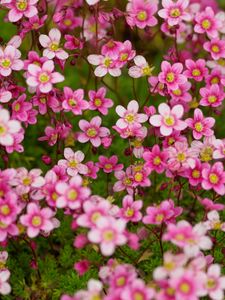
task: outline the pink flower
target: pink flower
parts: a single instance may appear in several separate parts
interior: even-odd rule
[[[134,59],[135,66],[130,67],[128,73],[130,77],[134,78],[138,78],[146,76],[150,76],[151,75],[154,68],[155,67],[150,67],[146,60],[143,56],[139,55],[137,55]]]
[[[211,210],[213,211],[208,212],[207,217],[207,221],[203,223],[206,225],[206,226],[208,230],[220,230],[225,232],[225,223],[220,220],[220,218],[219,213],[215,210]]]
[[[138,102],[135,100],[131,100],[133,101],[130,101],[126,110],[123,106],[119,105],[116,108],[116,112],[121,118],[116,122],[116,126],[122,129],[133,126],[141,126],[140,123],[143,123],[147,121],[148,120],[148,116],[145,114],[138,114],[139,106]]]
[[[12,107],[12,116],[13,118],[18,120],[22,122],[24,122],[28,120],[28,110],[29,112],[32,108],[32,104],[28,102],[25,102],[26,98],[26,96],[27,95],[23,94],[17,100],[13,102]]]
[[[41,45],[45,48],[46,48],[43,53],[43,56],[47,57],[48,59],[52,59],[55,57],[57,57],[59,59],[64,60],[68,58],[68,54],[61,48],[59,46],[61,37],[61,33],[58,29],[54,28],[50,30],[49,35],[49,36],[42,34],[40,35],[39,40]]]
[[[11,290],[11,287],[9,283],[7,282],[10,276],[10,271],[7,269],[5,269],[0,271],[0,294],[5,295],[10,294]]]
[[[68,87],[64,87],[64,99],[62,103],[62,107],[64,108],[66,112],[71,111],[72,111],[74,115],[82,115],[83,110],[84,110],[88,109],[89,105],[87,101],[83,99],[84,95],[84,90],[82,89],[78,89],[74,91],[70,88]]]
[[[187,81],[187,77],[181,74],[183,70],[183,65],[180,63],[176,63],[171,66],[171,65],[169,62],[165,61],[163,61],[161,65],[161,69],[162,71],[163,72],[159,73],[158,78],[161,83],[166,84],[169,89],[178,89],[180,84],[185,84]]]
[[[26,227],[27,227],[27,235],[31,238],[33,238],[39,235],[40,231],[42,230],[45,232],[49,232],[53,230],[54,228],[53,220],[52,219],[55,213],[49,208],[48,207],[44,208],[41,209],[36,203],[29,203],[27,206],[27,214],[20,217],[20,223]]]
[[[121,44],[118,50],[117,54],[116,63],[117,67],[121,68],[129,61],[133,59],[136,53],[136,51],[132,49],[132,45],[130,41],[128,40],[124,41],[126,42],[121,43]]]
[[[195,20],[196,24],[194,27],[194,31],[200,34],[207,33],[208,37],[211,38],[216,38],[218,35],[218,30],[220,26],[220,21],[217,17],[216,19],[214,12],[212,8],[208,6],[209,7],[206,7],[205,11],[197,13],[195,17]]]
[[[97,110],[104,115],[107,115],[108,113],[108,108],[110,108],[113,106],[113,102],[111,99],[107,98],[105,98],[106,93],[106,89],[103,87],[98,90],[99,91],[90,90],[88,94],[89,96],[90,101],[89,104],[89,109],[92,110]]]
[[[48,16],[46,15],[45,15],[40,18],[38,17],[40,16],[36,15],[28,19],[28,21],[23,22],[23,28],[20,34],[21,38],[24,38],[26,34],[32,30],[36,30],[36,31],[42,27],[43,27],[46,20]]]
[[[214,60],[219,60],[221,58],[225,58],[225,41],[217,38],[216,38],[204,43],[203,46],[203,47],[206,51],[210,52],[211,55]]]
[[[104,156],[100,155],[102,156],[99,156],[99,162],[95,164],[98,168],[102,168],[105,173],[110,173],[114,171],[121,171],[119,170],[123,169],[123,164],[117,164],[118,160],[118,157],[115,155],[112,156],[108,158]]]
[[[215,164],[211,166],[208,164],[206,165],[202,171],[202,175],[203,179],[202,184],[203,189],[208,190],[212,189],[217,193],[220,195],[224,195],[225,193],[225,174],[223,164],[220,162],[216,162]]]
[[[71,35],[67,35],[69,34],[65,35],[65,39],[66,41],[64,45],[64,48],[69,50],[82,49],[84,44],[80,39],[75,37],[76,36]]]
[[[222,300],[224,299],[225,281],[225,276],[222,276],[221,273],[221,269],[220,265],[216,264],[211,264],[213,265],[210,265],[207,271],[207,274],[203,274],[205,275],[204,289],[205,287],[206,293],[204,294],[208,294],[211,299],[216,300]]]
[[[12,22],[16,22],[22,18],[24,16],[28,18],[30,18],[38,14],[38,11],[35,4],[39,1],[37,0],[19,0],[5,1],[3,0],[2,3],[4,4],[4,2],[10,4],[5,4],[10,10],[8,14],[9,21]]]
[[[209,87],[202,88],[200,89],[200,93],[202,97],[199,104],[203,106],[206,106],[217,107],[221,105],[223,100],[224,100],[225,94],[220,88],[218,84],[214,84]]]
[[[144,224],[155,224],[159,225],[163,223],[169,224],[175,222],[175,218],[181,214],[183,210],[181,207],[175,207],[174,204],[173,200],[170,199],[162,201],[159,206],[148,206],[146,211],[147,215],[143,217],[142,221],[143,221]]]
[[[109,211],[111,209],[111,205],[108,201],[103,199],[102,201],[96,202],[88,200],[84,202],[83,207],[83,209],[84,213],[78,216],[77,220],[77,224],[80,226],[84,227],[91,228],[96,226],[96,222],[102,217],[108,217]]]
[[[176,103],[182,101],[186,102],[190,102],[192,99],[192,97],[190,93],[188,93],[191,87],[191,83],[189,82],[187,82],[184,84],[179,85],[178,89],[174,89],[167,91],[169,92],[171,97],[172,97],[172,100],[175,100]]]
[[[198,159],[195,159],[195,164],[194,168],[192,168],[190,167],[187,171],[187,175],[189,182],[192,186],[196,186],[202,182],[202,170],[205,166],[205,163],[200,163],[202,162]]]
[[[91,229],[88,234],[88,238],[90,242],[100,244],[100,248],[103,255],[105,256],[109,256],[113,254],[117,245],[120,246],[125,244],[127,240],[125,233],[126,222],[125,221],[121,219],[117,220],[112,217],[101,217],[96,223],[96,227]]]
[[[0,144],[4,146],[12,146],[14,143],[14,134],[18,133],[20,131],[21,127],[20,123],[16,120],[11,120],[10,117],[8,110],[0,108]]]
[[[28,65],[28,69],[29,73],[27,79],[27,83],[30,87],[39,89],[41,93],[48,93],[52,90],[53,86],[53,84],[64,81],[64,77],[61,74],[57,72],[53,72],[54,68],[54,64],[52,60],[47,60],[49,61],[44,62],[42,66],[38,66],[34,64],[32,64]]]
[[[126,10],[128,15],[126,18],[128,24],[132,27],[137,26],[137,27],[142,29],[148,26],[154,26],[158,23],[156,18],[153,16],[157,11],[158,6],[156,2],[154,2],[147,0],[130,0],[128,4],[127,5]]]
[[[97,173],[99,170],[99,168],[95,165],[93,161],[90,161],[86,163],[86,165],[88,169],[88,173],[84,175],[87,177],[91,177],[89,178],[96,179],[97,177]]]
[[[187,127],[187,125],[184,121],[180,120],[183,115],[184,111],[184,109],[182,105],[175,105],[171,110],[170,108],[167,104],[163,103],[161,103],[158,108],[159,114],[151,116],[150,119],[150,124],[156,127],[160,127],[160,133],[164,136],[168,136],[172,134],[174,130],[182,131],[183,130]]]
[[[205,66],[206,64],[205,60],[201,59],[198,59],[196,62],[190,59],[187,59],[185,62],[187,69],[183,74],[187,76],[189,78],[191,78],[199,82],[200,81],[202,81],[204,77],[206,77],[208,74],[208,70]]]
[[[200,250],[207,250],[211,249],[212,245],[212,240],[204,234],[208,231],[207,230],[206,226],[201,223],[198,224],[193,227],[186,221],[182,220],[183,221],[180,221],[176,224],[169,224],[167,227],[167,231],[163,236],[163,240],[169,241],[181,248],[184,249],[185,254],[190,257],[194,257],[198,254]]]
[[[215,210],[217,211],[221,211],[225,209],[225,205],[220,203],[215,203],[211,200],[207,198],[203,198],[205,199],[199,199],[199,202],[204,206],[207,211]]]
[[[58,165],[63,167],[67,169],[67,174],[71,176],[74,176],[78,174],[87,174],[88,170],[87,166],[81,163],[84,159],[84,154],[82,151],[78,151],[74,152],[71,148],[65,148],[64,151],[64,157],[67,159],[62,159],[58,161]]]
[[[78,139],[79,142],[84,143],[90,141],[93,146],[95,147],[99,147],[101,144],[101,139],[109,135],[110,133],[108,128],[104,127],[100,127],[101,125],[102,120],[101,119],[98,115],[97,117],[91,118],[93,119],[89,122],[85,120],[81,120],[79,121],[79,125],[80,129],[84,132],[80,132],[77,139]]]
[[[158,173],[160,174],[164,171],[166,167],[166,163],[168,156],[168,155],[167,151],[161,151],[159,146],[157,144],[152,147],[151,151],[148,151],[144,152],[143,157],[146,163],[145,162],[145,166],[149,168],[151,171],[154,170]]]
[[[120,68],[117,67],[116,60],[108,56],[98,55],[89,55],[87,58],[89,63],[93,65],[97,66],[97,67],[94,72],[96,77],[104,77],[108,72],[111,76],[115,77],[119,77],[121,75],[121,71]]]
[[[82,186],[83,181],[81,177],[78,175],[72,177],[68,183],[61,181],[59,181],[56,185],[56,191],[59,195],[59,196],[56,200],[56,207],[61,208],[67,207],[71,209],[76,209],[81,207],[83,201],[84,201],[89,197],[90,193],[90,189]]]
[[[149,287],[146,286],[144,282],[140,279],[134,279],[131,284],[124,288],[121,294],[121,300],[128,300],[126,299],[133,300],[139,299],[144,300],[149,300],[153,298],[155,293],[153,289]]]
[[[118,216],[127,222],[131,221],[132,222],[136,222],[140,221],[142,217],[142,213],[140,211],[143,205],[143,201],[141,200],[134,201],[132,196],[128,195],[124,197],[122,203],[122,207],[119,212]]]
[[[17,217],[20,212],[22,208],[19,205],[18,200],[17,202],[17,197],[15,193],[7,192],[4,198],[4,201],[1,197],[0,200],[0,219],[2,224],[9,225],[14,222],[16,221]]]
[[[125,171],[127,172],[121,171],[119,171],[115,172],[115,177],[119,180],[114,184],[113,188],[114,192],[117,192],[122,191],[126,189],[130,195],[131,194],[133,193],[133,187],[132,189],[133,181],[132,171],[130,168]]]
[[[176,2],[171,1],[173,0],[162,0],[162,3],[163,9],[159,10],[158,13],[161,18],[166,19],[166,20],[170,27],[171,26],[177,25],[182,22],[182,20],[186,21],[190,21],[191,19],[191,15],[185,11],[188,7],[189,3],[189,0],[179,0]]]
[[[215,123],[215,119],[211,117],[204,118],[203,114],[201,110],[197,108],[194,112],[194,117],[193,119],[191,118],[186,119],[185,121],[188,125],[193,131],[193,137],[198,140],[202,138],[202,136],[210,136],[214,134],[213,130],[211,129],[214,125]]]
[[[21,55],[20,51],[15,48],[15,47],[11,45],[7,45],[5,49],[1,47],[0,48],[0,75],[1,75],[5,77],[9,76],[12,72],[12,70],[13,70],[17,71],[22,70],[24,64],[23,64],[22,60],[18,59],[22,56]]]
[[[77,272],[79,276],[81,276],[85,274],[89,269],[90,267],[90,263],[89,261],[85,259],[85,260],[78,261],[78,262],[74,264],[74,268]]]

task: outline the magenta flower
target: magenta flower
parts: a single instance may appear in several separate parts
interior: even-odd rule
[[[108,113],[108,109],[112,107],[113,106],[113,102],[111,99],[107,98],[105,98],[106,93],[106,89],[103,87],[98,90],[99,91],[90,90],[88,94],[89,96],[90,101],[89,104],[89,109],[92,110],[97,110],[104,115],[107,115]]]
[[[126,18],[128,24],[132,27],[137,26],[137,27],[142,29],[148,26],[155,26],[158,22],[154,15],[157,11],[158,6],[156,2],[154,2],[147,0],[131,0],[127,5],[126,10],[128,15]]]
[[[201,183],[203,178],[202,177],[202,171],[203,169],[206,165],[206,163],[200,163],[202,162],[198,159],[195,159],[195,164],[194,168],[192,168],[190,167],[187,171],[187,175],[189,182],[192,186],[196,186]]]
[[[133,126],[141,126],[140,123],[143,123],[147,121],[148,120],[148,116],[147,115],[142,113],[140,114],[138,113],[139,107],[139,105],[137,101],[135,100],[131,100],[133,101],[130,101],[126,110],[123,106],[119,105],[116,108],[116,112],[121,118],[116,122],[116,126],[122,129]]]
[[[153,170],[160,174],[165,170],[166,166],[166,162],[168,158],[168,154],[167,151],[161,151],[159,146],[157,144],[152,147],[151,151],[145,151],[143,155],[143,159],[145,160],[145,166],[151,170],[152,172]]]
[[[35,88],[39,90],[43,93],[48,93],[52,90],[53,86],[53,84],[64,81],[64,77],[59,73],[57,72],[53,72],[54,70],[54,64],[52,60],[47,60],[49,61],[44,62],[42,66],[40,66],[33,64],[28,65],[28,70],[29,72],[27,76],[27,83],[30,87]]]
[[[78,151],[74,152],[71,148],[65,148],[64,151],[64,155],[65,159],[62,159],[58,161],[58,165],[63,167],[66,168],[68,175],[73,176],[77,175],[78,173],[81,174],[87,174],[88,170],[87,166],[86,165],[81,163],[84,159],[84,154],[82,151]]]
[[[216,162],[215,164],[211,166],[208,164],[203,168],[202,173],[203,180],[202,181],[202,185],[203,189],[208,190],[212,189],[217,193],[220,195],[224,195],[225,193],[225,174],[223,164],[220,162]]]
[[[10,22],[16,22],[25,16],[25,17],[30,18],[38,14],[38,11],[35,4],[39,1],[37,0],[14,0],[10,1],[6,0],[2,0],[1,3],[10,9],[8,16]]]
[[[201,88],[200,90],[200,94],[202,97],[199,104],[203,106],[207,106],[216,107],[220,106],[225,97],[225,93],[221,90],[218,84],[214,84],[209,87]]]
[[[217,38],[204,43],[203,46],[203,47],[206,51],[210,52],[211,55],[214,60],[219,60],[221,58],[225,58],[225,41]]]
[[[76,36],[66,34],[65,37],[64,35],[66,41],[64,45],[64,48],[69,50],[82,49],[83,49],[84,44],[80,39],[75,37]]]
[[[61,33],[58,29],[54,28],[49,31],[49,36],[42,34],[40,35],[39,40],[41,45],[45,48],[46,48],[43,52],[43,56],[49,58],[47,59],[52,59],[55,57],[57,57],[59,59],[64,60],[68,58],[68,54],[59,46],[61,37]]]
[[[178,89],[180,84],[183,84],[187,82],[187,77],[181,74],[183,70],[183,65],[180,63],[176,63],[171,66],[171,65],[169,62],[165,61],[163,61],[161,65],[161,69],[162,71],[158,76],[159,82],[166,84],[169,89]]]
[[[142,213],[140,211],[143,205],[143,201],[141,200],[134,201],[132,196],[128,195],[126,195],[123,199],[122,203],[122,207],[119,212],[118,216],[127,222],[131,221],[132,222],[136,222],[140,221],[142,217]]]
[[[100,157],[99,155],[99,162],[96,163],[96,166],[101,169],[106,173],[110,173],[114,171],[121,171],[119,170],[123,169],[123,164],[117,164],[118,162],[118,157],[115,155],[114,155],[110,157],[109,158],[101,155]]]
[[[82,89],[78,89],[74,91],[70,88],[68,87],[64,87],[64,99],[62,103],[62,107],[64,108],[66,112],[71,111],[72,111],[74,115],[82,115],[83,110],[84,110],[88,109],[89,105],[87,101],[83,99],[84,95],[84,90]]]
[[[171,110],[170,108],[167,104],[163,103],[161,103],[158,108],[159,114],[158,114],[151,116],[149,121],[151,125],[152,125],[156,127],[160,127],[160,133],[164,136],[168,136],[172,134],[174,130],[180,131],[184,130],[187,126],[187,125],[184,121],[180,120],[183,115],[184,111],[184,109],[182,105],[175,105]]]
[[[211,117],[204,118],[203,114],[201,110],[197,108],[194,112],[194,117],[193,119],[191,118],[186,119],[185,121],[188,125],[193,131],[193,137],[198,140],[202,138],[202,136],[210,136],[214,134],[213,130],[211,129],[214,125],[215,123],[215,119]]]
[[[127,240],[125,233],[126,222],[125,221],[121,219],[117,220],[112,217],[101,217],[96,223],[96,227],[92,228],[89,232],[88,234],[88,238],[90,242],[100,244],[100,248],[103,255],[108,256],[112,255],[114,252],[117,245],[120,246],[125,244]]]
[[[205,60],[201,59],[199,59],[196,61],[190,60],[192,59],[187,59],[185,62],[187,69],[183,74],[187,76],[189,78],[191,78],[199,82],[200,81],[202,81],[208,74],[208,70],[205,65],[207,65],[206,64]]]
[[[45,232],[49,232],[53,230],[54,228],[53,220],[52,219],[55,214],[51,209],[47,207],[42,209],[35,203],[29,203],[27,206],[27,214],[20,217],[20,221],[23,226],[27,227],[27,235],[31,238],[38,236],[41,230]]]
[[[11,45],[7,45],[5,49],[1,47],[0,48],[0,75],[4,76],[5,77],[9,76],[12,72],[12,70],[18,71],[22,69],[24,64],[23,64],[22,60],[19,59],[21,55],[20,51],[15,48],[15,47]]]
[[[209,6],[207,7],[206,7],[205,11],[197,13],[195,17],[195,20],[196,24],[194,27],[194,31],[200,34],[206,33],[207,34],[209,38],[216,38],[218,35],[218,30],[220,26],[220,22],[219,18],[216,18],[213,9]]]
[[[105,127],[100,127],[102,122],[101,118],[98,116],[93,118],[91,118],[93,119],[89,122],[85,120],[81,120],[79,121],[79,125],[80,129],[84,132],[80,132],[78,135],[78,141],[82,143],[87,143],[89,140],[94,147],[98,147],[100,146],[102,142],[102,138],[107,137],[110,133],[109,129]]]
[[[59,196],[56,200],[56,207],[61,208],[67,207],[71,209],[76,209],[81,207],[83,201],[84,201],[89,197],[90,193],[90,189],[82,186],[83,181],[81,177],[79,175],[75,175],[77,176],[73,176],[70,180],[69,183],[67,183],[63,181],[59,181],[56,185],[56,191],[59,195]]]
[[[191,19],[191,15],[185,11],[188,7],[189,3],[189,0],[179,0],[176,2],[171,1],[173,0],[162,0],[162,3],[163,9],[159,10],[158,13],[160,17],[164,19],[168,22],[169,26],[172,26],[177,25],[183,21],[190,21]]]
[[[4,109],[0,109],[0,144],[4,146],[12,146],[14,143],[14,134],[18,133],[20,131],[21,127],[20,123],[16,120],[11,120],[10,117],[8,110]]]
[[[167,224],[175,222],[175,218],[181,214],[183,210],[181,207],[175,207],[174,204],[173,200],[169,199],[161,202],[159,206],[148,206],[146,211],[147,215],[143,217],[142,221],[143,221],[144,224],[152,224],[159,225],[163,223]]]
[[[26,96],[27,95],[23,94],[17,100],[12,103],[12,116],[13,118],[18,120],[22,122],[24,122],[28,120],[29,112],[32,108],[32,104],[28,102],[24,101],[26,100]]]

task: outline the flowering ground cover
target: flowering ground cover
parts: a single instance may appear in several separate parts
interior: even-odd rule
[[[4,300],[177,300],[224,300],[225,280],[225,108],[225,22],[224,1],[208,0],[107,0],[0,0],[0,262],[0,298]]]

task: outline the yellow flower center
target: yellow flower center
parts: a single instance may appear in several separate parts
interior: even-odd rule
[[[20,0],[16,1],[16,6],[18,10],[22,11],[26,10],[28,5],[26,0]]]
[[[192,177],[196,179],[199,178],[200,178],[200,171],[196,170],[193,170],[192,173]]]
[[[201,24],[203,28],[203,29],[207,30],[211,27],[211,23],[208,19],[204,19],[206,20],[203,20]]]
[[[126,216],[128,217],[132,217],[134,214],[134,210],[132,208],[128,208],[125,213]]]
[[[161,158],[158,156],[156,156],[153,161],[153,164],[157,166],[161,163]]]
[[[22,182],[24,184],[22,185],[29,186],[30,185],[32,181],[31,178],[27,177],[25,177]]]
[[[176,18],[180,16],[181,14],[180,9],[178,8],[173,8],[175,9],[171,9],[170,14],[171,17]]]
[[[134,300],[144,300],[144,297],[142,293],[140,292],[135,292],[134,295]]]
[[[201,74],[201,73],[199,69],[195,69],[192,71],[192,75],[195,76],[200,76]]]
[[[14,107],[14,108],[15,111],[19,111],[21,106],[20,105],[18,102]]]
[[[175,240],[179,241],[183,241],[185,239],[184,235],[180,233],[181,234],[176,234],[175,239]]]
[[[141,172],[137,172],[134,176],[135,181],[137,182],[141,182],[143,179],[143,174]]]
[[[215,103],[217,101],[217,97],[214,95],[212,95],[208,97],[208,102],[211,103]]]
[[[216,279],[211,278],[210,277],[207,281],[206,285],[208,289],[214,289],[215,288],[217,284],[215,280]]]
[[[75,99],[72,98],[68,100],[68,102],[71,107],[75,107],[77,105],[77,101],[76,103]]]
[[[56,43],[52,43],[50,46],[50,50],[55,51],[57,51],[59,47],[60,46]]]
[[[109,242],[113,240],[114,238],[114,232],[111,230],[107,230],[103,233],[103,237],[105,241]]]
[[[74,189],[70,189],[67,196],[70,201],[76,201],[76,200],[78,196],[78,194],[76,190]]]
[[[65,19],[63,22],[65,26],[69,26],[68,27],[72,25],[72,23],[71,19]]]
[[[211,84],[218,84],[219,82],[219,78],[216,76],[211,79]]]
[[[174,296],[175,294],[175,289],[174,289],[170,287],[166,289],[166,294],[170,296]]]
[[[218,174],[212,173],[209,175],[209,179],[210,183],[215,184],[217,184],[219,180],[219,177],[216,175]]]
[[[5,125],[4,127],[1,123],[0,125],[0,135],[4,135],[6,131]]]
[[[203,126],[201,122],[197,122],[196,124],[195,122],[194,128],[195,126],[195,130],[198,132],[201,132],[203,130]]]
[[[126,178],[123,180],[123,184],[126,185],[131,185],[132,182],[130,178]]]
[[[107,165],[106,163],[104,167],[106,170],[110,170],[112,168],[112,164],[108,163]]]
[[[99,294],[94,294],[96,295],[92,295],[92,298],[89,300],[101,300],[102,299]]]
[[[172,271],[174,269],[175,265],[173,262],[167,262],[164,264],[164,268],[169,271]]]
[[[35,216],[33,217],[31,222],[34,227],[37,227],[41,225],[42,221],[41,217],[39,216]]]
[[[225,59],[223,59],[221,58],[217,61],[219,65],[224,66],[225,66]]]
[[[49,77],[46,73],[41,73],[39,77],[39,81],[42,83],[47,83],[48,82],[50,78]]]
[[[173,72],[168,72],[170,73],[167,73],[166,77],[166,81],[170,83],[172,83],[174,81],[175,77]]]
[[[211,48],[212,51],[216,53],[218,53],[220,51],[220,47],[219,49],[218,45],[214,44]]]
[[[212,160],[213,149],[209,146],[207,147],[206,147],[201,151],[200,156],[201,160],[206,162]]]
[[[102,104],[102,100],[99,98],[95,98],[94,101],[95,106],[100,107]]]
[[[146,20],[148,16],[146,11],[140,11],[137,15],[137,19],[140,21],[145,21]]]
[[[87,135],[90,137],[95,137],[97,134],[97,132],[95,128],[89,128],[87,131]]]
[[[189,284],[187,283],[182,283],[179,288],[181,292],[186,294],[189,293],[191,288]]]
[[[164,118],[164,121],[167,126],[173,126],[175,122],[174,117],[172,116],[168,116]]]
[[[216,221],[218,222],[214,222],[213,225],[213,229],[216,230],[220,230],[222,225],[220,221]]]
[[[128,123],[132,123],[135,119],[135,116],[132,114],[127,114],[125,118],[125,119]]]
[[[110,67],[111,63],[112,65],[112,60],[109,58],[105,58],[104,63],[105,67],[108,67],[106,68]]]
[[[6,203],[4,206],[3,204],[0,208],[0,210],[3,216],[4,214],[6,216],[10,214],[10,208]]]
[[[177,89],[172,91],[174,95],[179,96],[183,93],[182,92],[180,89]]]
[[[101,216],[102,215],[98,212],[94,212],[91,217],[91,221],[94,223],[98,222],[97,221]]]
[[[116,280],[117,287],[118,285],[120,287],[125,285],[126,281],[126,280],[124,276],[122,276],[120,277]]]
[[[156,219],[157,222],[162,222],[164,218],[164,215],[162,214],[158,214],[155,219]]]
[[[55,201],[58,199],[58,194],[55,192],[53,192],[52,195],[52,200]]]
[[[79,163],[75,160],[71,160],[68,165],[70,166],[68,167],[75,168],[76,168],[78,164]]]
[[[120,55],[120,61],[126,61],[128,57],[128,54],[127,53],[123,53],[121,54]]]
[[[1,66],[4,68],[9,68],[11,64],[11,61],[8,59],[3,59],[1,62]]]

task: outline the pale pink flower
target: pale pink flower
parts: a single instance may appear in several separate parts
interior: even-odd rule
[[[63,167],[66,168],[67,172],[68,175],[73,176],[77,175],[78,173],[81,174],[87,174],[88,170],[87,166],[86,165],[81,163],[84,159],[84,154],[82,151],[78,151],[74,152],[71,148],[65,148],[64,151],[64,155],[65,159],[62,159],[58,161],[58,165]]]
[[[55,214],[51,209],[47,207],[42,209],[35,203],[29,203],[27,206],[27,214],[20,217],[20,221],[23,226],[27,227],[27,235],[31,238],[38,236],[41,230],[45,232],[49,232],[53,230],[54,228],[53,217]]]
[[[208,230],[221,230],[225,232],[225,222],[222,222],[220,219],[219,213],[215,210],[211,210],[213,211],[208,212],[207,217],[207,221],[203,224],[205,224]]]
[[[222,300],[224,299],[225,281],[225,275],[224,277],[221,273],[221,268],[219,264],[213,264],[209,266],[209,267],[206,274],[204,273],[205,280],[204,284],[205,292],[205,296],[207,293],[209,297],[214,300]]]
[[[183,65],[180,63],[176,63],[172,65],[168,62],[167,61],[163,61],[161,65],[161,69],[162,71],[163,72],[159,73],[158,78],[161,83],[166,84],[169,89],[178,89],[180,84],[185,84],[187,81],[187,79],[185,75],[181,74],[183,70]]]
[[[5,49],[1,47],[0,48],[0,75],[4,76],[5,77],[9,76],[12,72],[12,70],[18,71],[22,69],[24,65],[22,60],[18,59],[22,56],[21,55],[20,51],[16,49],[17,48],[11,45],[7,45]]]
[[[14,0],[10,1],[6,0],[2,0],[1,3],[9,8],[10,8],[10,10],[8,14],[9,21],[12,22],[16,22],[25,16],[25,17],[30,18],[38,14],[38,9],[37,11],[36,2],[37,4],[38,0]]]
[[[154,67],[150,67],[146,60],[143,56],[139,55],[137,55],[134,59],[135,66],[130,67],[128,73],[130,77],[134,78],[138,78],[146,76],[150,76],[152,73],[152,69],[153,71]]]
[[[79,121],[79,125],[80,129],[84,132],[80,132],[78,135],[78,141],[82,143],[87,143],[89,140],[94,147],[98,147],[100,146],[102,142],[102,138],[106,137],[110,134],[109,129],[105,127],[101,127],[102,120],[101,119],[98,115],[97,117],[91,118],[93,119],[89,122],[85,120],[81,120]]]
[[[180,120],[182,118],[184,111],[184,109],[182,105],[175,105],[171,110],[170,107],[165,103],[161,103],[158,108],[159,114],[151,116],[149,121],[151,125],[155,126],[156,127],[160,127],[160,133],[164,136],[168,136],[172,134],[174,130],[180,131],[184,130],[187,126],[187,125],[184,121]]]
[[[114,253],[116,246],[121,246],[125,244],[127,240],[125,233],[126,222],[125,221],[121,219],[117,220],[115,218],[111,217],[101,217],[96,223],[96,227],[91,229],[88,234],[88,238],[90,242],[100,244],[100,248],[103,255],[108,256],[112,255]]]
[[[157,144],[152,147],[151,151],[145,151],[143,155],[143,159],[146,161],[145,166],[151,169],[151,171],[154,170],[158,173],[161,174],[166,168],[168,156],[168,152],[166,151],[161,151],[159,145],[158,146]]]
[[[11,287],[9,283],[8,284],[8,280],[10,276],[10,271],[7,269],[5,269],[0,271],[0,294],[4,295],[8,295],[11,291]]]
[[[9,91],[2,89],[0,89],[0,102],[2,103],[6,103],[10,101],[12,97],[12,93]]]
[[[75,298],[70,299],[66,298],[61,299],[63,300],[91,300],[100,298],[101,300],[101,297],[103,286],[101,282],[93,279],[90,279],[87,284],[88,290],[82,290],[78,291],[75,295]]]
[[[207,190],[214,189],[214,191],[220,195],[224,195],[225,193],[225,173],[224,168],[222,162],[217,162],[211,166],[208,164],[206,165],[202,171],[202,175],[203,179],[201,184],[202,184],[203,189]]]
[[[162,3],[163,9],[159,10],[158,12],[159,16],[167,21],[170,27],[171,26],[177,25],[180,23],[184,20],[185,21],[190,21],[191,19],[191,15],[185,10],[187,9],[189,4],[189,0],[179,0],[176,2],[175,2],[171,0],[162,0]]]
[[[194,117],[193,119],[191,118],[186,119],[185,121],[188,125],[193,131],[193,137],[196,139],[201,139],[203,135],[204,136],[210,136],[214,134],[213,130],[211,129],[214,125],[215,123],[215,119],[211,117],[206,117],[205,119],[201,110],[197,108],[194,112]]]
[[[196,14],[195,19],[196,24],[194,27],[194,31],[200,34],[207,33],[208,37],[211,38],[215,38],[219,35],[218,30],[220,27],[220,21],[217,17],[216,19],[213,9],[209,6],[207,7],[206,7],[205,11],[200,12]]]
[[[82,115],[83,111],[89,108],[89,105],[87,101],[83,99],[84,97],[84,90],[82,89],[78,89],[74,91],[70,88],[68,87],[64,87],[64,99],[62,103],[62,107],[64,108],[66,112],[71,111],[72,111],[74,115]]]
[[[126,7],[127,15],[126,19],[128,24],[132,27],[137,26],[137,27],[142,29],[148,26],[155,26],[158,22],[154,15],[157,11],[158,7],[157,2],[153,1],[145,0],[130,0]]]
[[[224,138],[223,140],[218,140],[220,139],[216,140],[215,145],[214,143],[215,148],[213,152],[213,158],[216,159],[220,159],[225,157],[225,142]]]
[[[42,66],[38,66],[34,64],[32,64],[28,65],[28,71],[29,71],[27,79],[27,83],[30,87],[35,88],[39,90],[43,93],[48,93],[52,90],[53,86],[53,84],[64,81],[64,77],[59,73],[57,72],[53,72],[54,70],[54,64],[52,60],[47,60],[49,61],[44,62]]]
[[[55,57],[57,57],[59,59],[64,60],[68,58],[68,54],[59,46],[61,37],[61,32],[56,28],[52,28],[49,32],[49,36],[42,34],[39,37],[40,44],[45,48],[46,48],[43,52],[43,56],[47,57],[48,59],[52,59]]]
[[[20,131],[21,127],[20,123],[16,120],[11,120],[10,117],[8,110],[0,108],[0,144],[4,146],[12,146],[14,143],[14,134],[16,134]]]
[[[112,107],[113,106],[113,102],[111,99],[107,98],[105,98],[106,93],[106,89],[103,87],[96,91],[92,90],[90,90],[88,94],[90,100],[89,105],[89,109],[92,110],[97,110],[104,115],[107,115],[108,113],[108,109]]]
[[[115,77],[119,77],[121,75],[121,71],[119,67],[117,67],[116,60],[108,56],[98,55],[89,55],[87,58],[89,63],[93,65],[97,66],[97,67],[94,72],[96,77],[104,77],[108,72],[111,76]]]
[[[135,100],[133,100],[128,103],[127,109],[126,110],[123,106],[119,105],[116,108],[116,112],[121,118],[116,122],[116,126],[122,129],[132,126],[138,125],[141,126],[140,123],[143,123],[147,121],[148,120],[148,116],[147,115],[142,113],[138,113],[139,107],[139,105],[137,101]]]

